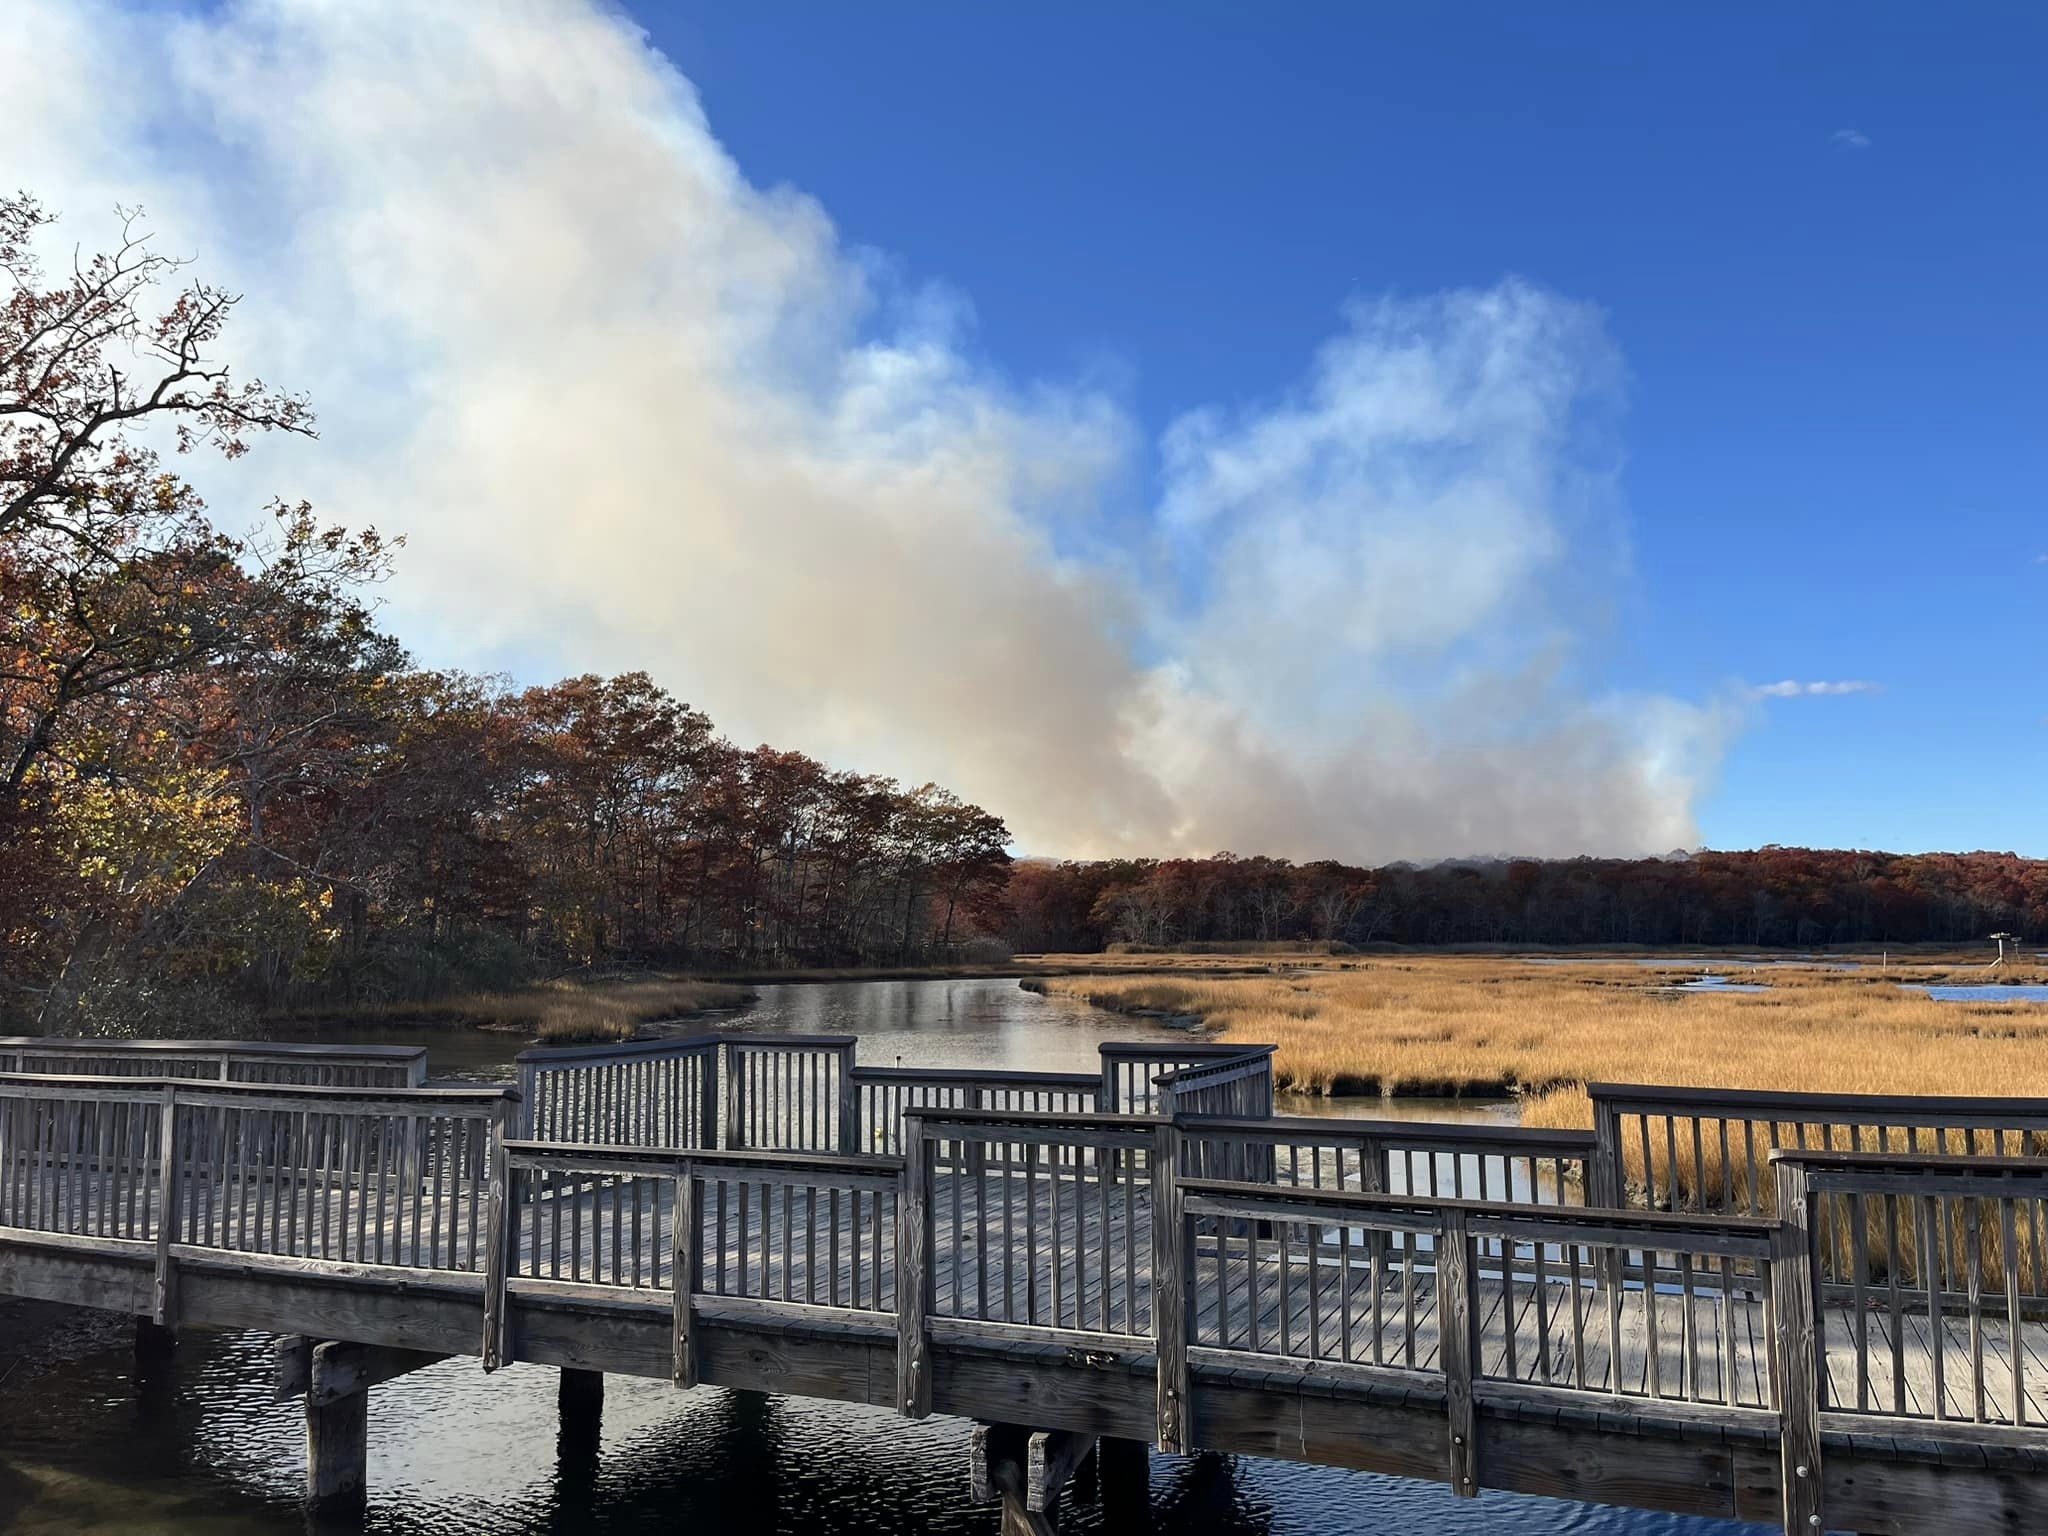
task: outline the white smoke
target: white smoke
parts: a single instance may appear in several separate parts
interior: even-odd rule
[[[937,290],[904,291],[839,242],[827,214],[800,192],[753,187],[714,137],[693,89],[622,15],[583,0],[422,7],[390,0],[231,4],[198,18],[28,0],[0,73],[12,125],[9,174],[64,210],[74,239],[114,200],[147,202],[163,239],[249,292],[235,357],[314,394],[323,440],[253,454],[262,487],[311,495],[325,514],[409,537],[390,620],[428,661],[548,673],[645,668],[735,734],[954,789],[1004,815],[1024,848],[1058,853],[1253,851],[1380,860],[1480,852],[1661,851],[1696,841],[1691,804],[1726,724],[1720,709],[1601,693],[1581,675],[1607,603],[1629,580],[1601,427],[1620,372],[1595,312],[1524,284],[1353,308],[1291,399],[1190,413],[1164,435],[1156,506],[1119,516],[1146,449],[1117,399],[1078,383],[1009,384],[971,353],[965,304]],[[240,466],[212,489],[253,498],[257,485]]]

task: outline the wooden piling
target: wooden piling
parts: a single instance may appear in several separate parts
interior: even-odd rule
[[[1121,1532],[1140,1530],[1149,1513],[1149,1448],[1144,1441],[1104,1436],[1097,1441],[1094,1459],[1099,1501],[1104,1518],[1110,1528]]]
[[[177,1335],[174,1329],[157,1323],[150,1316],[137,1317],[134,1335],[134,1350],[138,1362],[146,1366],[165,1362],[174,1356],[177,1343]]]
[[[604,1395],[604,1374],[599,1371],[562,1368],[558,1392],[558,1407],[564,1431],[596,1428],[601,1420]]]
[[[337,1512],[362,1503],[366,1497],[367,1432],[368,1392],[360,1391],[323,1403],[315,1403],[309,1395],[305,1411],[306,1433],[306,1495],[322,1513]]]
[[[1001,1500],[1000,1536],[1055,1536],[1062,1494],[1078,1468],[1096,1451],[1097,1437],[1076,1430],[1038,1431],[1009,1424],[977,1424],[970,1439],[972,1486],[977,1501]]]

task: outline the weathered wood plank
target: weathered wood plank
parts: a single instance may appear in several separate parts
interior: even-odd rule
[[[1779,1217],[1770,1269],[1779,1377],[1781,1434],[1781,1497],[1785,1530],[1789,1533],[1823,1530],[1824,1487],[1819,1422],[1816,1302],[1808,1221],[1808,1192],[1804,1170],[1793,1162],[1777,1164],[1776,1191]]]
[[[1478,1461],[1473,1393],[1472,1339],[1474,1330],[1470,1270],[1470,1243],[1463,1210],[1447,1211],[1438,1239],[1437,1258],[1441,1288],[1442,1335],[1440,1345],[1445,1381],[1449,1464],[1453,1491],[1470,1498],[1478,1493]]]
[[[930,1198],[932,1145],[924,1139],[922,1121],[913,1115],[905,1117],[907,1157],[902,1191],[898,1201],[897,1254],[898,1282],[898,1411],[907,1417],[919,1418],[931,1413],[933,1392],[927,1319],[932,1300]]]

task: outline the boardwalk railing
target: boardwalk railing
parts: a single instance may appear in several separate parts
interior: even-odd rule
[[[1454,1487],[1467,1494],[1476,1489],[1475,1401],[1551,1402],[1645,1399],[1683,1416],[1777,1428],[1768,1343],[1748,1332],[1745,1306],[1728,1280],[1736,1260],[1769,1273],[1770,1225],[1740,1218],[1693,1218],[1303,1189],[1192,1179],[1179,1185],[1186,1359],[1160,1361],[1182,1402],[1200,1398],[1199,1372],[1289,1369],[1339,1380],[1424,1388],[1443,1393]]]
[[[483,1270],[491,1165],[515,1107],[511,1090],[442,1088],[376,1089],[27,1075],[0,1077],[0,1224],[19,1231],[119,1239],[154,1247],[157,1320],[174,1314],[175,1261],[181,1249],[458,1272]]]
[[[918,1362],[928,1359],[931,1337],[1015,1338],[1027,1333],[1053,1343],[1123,1345],[1152,1338],[1153,1212],[1171,1168],[1153,1155],[1166,1126],[1128,1116],[958,1110],[907,1116],[899,1359],[908,1362],[901,1385],[907,1412],[929,1410],[929,1378]]]
[[[1184,1176],[1280,1184],[1317,1189],[1549,1204],[1582,1204],[1595,1141],[1591,1133],[1526,1129],[1503,1125],[1314,1117],[1212,1118],[1181,1116]]]
[[[1097,1107],[1100,1112],[1151,1115],[1161,1111],[1157,1078],[1187,1068],[1238,1060],[1255,1049],[1270,1052],[1270,1048],[1189,1040],[1168,1042],[1105,1042],[1100,1045],[1101,1081]]]
[[[2048,1427],[2048,1364],[2020,1334],[2020,1324],[2048,1317],[2048,1272],[2043,1269],[2044,1220],[2048,1214],[2048,1165],[2033,1160],[1784,1151],[1774,1157],[1779,1207],[1811,1260],[1819,1310],[1816,1357],[1818,1399],[1823,1412],[2035,1428]]]
[[[631,1136],[840,1138],[851,1128],[899,1126],[903,1154],[589,1144],[511,1136],[520,1121],[511,1089],[323,1087],[118,1075],[0,1074],[0,1281],[84,1255],[160,1321],[176,1321],[181,1273],[199,1315],[219,1316],[221,1284],[311,1286],[432,1292],[439,1307],[478,1304],[487,1366],[518,1357],[520,1307],[545,1303],[672,1330],[676,1380],[700,1380],[705,1329],[820,1331],[873,1364],[893,1345],[899,1412],[921,1416],[960,1357],[1014,1354],[1113,1372],[1089,1391],[1148,1393],[1158,1443],[1170,1450],[1200,1445],[1205,1391],[1223,1405],[1289,1382],[1443,1407],[1443,1462],[1459,1492],[1476,1491],[1500,1419],[1637,1423],[1754,1445],[1777,1439],[1786,1530],[1824,1529],[1822,1455],[1848,1437],[1947,1442],[1946,1456],[2048,1451],[2048,1159],[1780,1146],[1740,1128],[1797,1125],[1812,1096],[1701,1102],[1610,1095],[1604,1136],[1414,1123],[1113,1114],[1071,1107],[1103,1086],[1092,1077],[1003,1074],[979,1080],[983,1104],[914,1100],[967,1095],[966,1074],[861,1073],[838,1040],[763,1038],[602,1055],[550,1053],[531,1068],[550,1128],[591,1123]],[[1770,1188],[1748,1209],[1660,1211],[1585,1201],[1626,1167],[1612,1128],[1656,1103],[1646,1166],[1721,1149],[1764,1147]],[[2028,1145],[2036,1130],[2013,1112],[1908,1100],[1845,1124]],[[1718,1191],[1729,1204],[1763,1177],[1747,1162]],[[1682,1175],[1665,1195],[1680,1205],[1718,1202]],[[672,1088],[682,1103],[649,1120],[645,1094]],[[1271,1157],[1258,1182],[1208,1176]],[[1063,1097],[1055,1109],[1017,1108],[1037,1094]]]
[[[903,1117],[914,1112],[978,1109],[1070,1114],[1094,1112],[1098,1102],[1099,1078],[1093,1074],[1067,1074],[1021,1071],[988,1071],[887,1067],[857,1067],[852,1071],[859,1095],[857,1121],[870,1144],[862,1149],[893,1156],[904,1150]]]
[[[620,1147],[695,1148],[717,1146],[720,1110],[719,1054],[723,1036],[696,1036],[578,1047],[539,1048],[521,1053],[516,1061],[522,1109],[522,1136],[535,1140]]]
[[[1593,1198],[1598,1204],[1643,1206],[1671,1211],[1769,1213],[1774,1197],[1770,1155],[1778,1149],[1942,1155],[2048,1156],[2048,1099],[1830,1094],[1598,1084],[1589,1087],[1601,1155]]]
[[[1240,1048],[1238,1054],[1210,1059],[1162,1072],[1153,1078],[1153,1111],[1166,1118],[1197,1115],[1242,1118],[1263,1118],[1273,1114],[1273,1078],[1271,1060],[1278,1047],[1263,1045]]]
[[[570,1144],[679,1149],[716,1148],[850,1153],[862,1149],[863,1133],[854,1093],[854,1036],[704,1034],[616,1044],[528,1050],[517,1059],[528,1138]]]
[[[426,1050],[422,1047],[354,1046],[283,1042],[106,1039],[53,1037],[0,1037],[0,1073],[28,1073],[114,1077],[169,1078],[353,1087],[415,1087],[426,1082]]]
[[[1100,1074],[855,1065],[855,1037],[720,1033],[603,1045],[530,1049],[517,1059],[526,1137],[552,1142],[687,1150],[708,1147],[893,1155],[904,1150],[902,1117],[919,1110],[987,1109],[1056,1113],[1169,1113],[1169,1100],[1183,1113],[1271,1114],[1271,1046],[1224,1046],[1195,1042],[1102,1044]]]
[[[853,1036],[760,1035],[723,1038],[724,1101],[723,1144],[726,1148],[851,1153],[859,1148],[860,1132],[853,1071],[856,1040]]]
[[[492,1369],[509,1358],[505,1296],[513,1284],[615,1287],[636,1293],[667,1292],[674,1319],[674,1378],[680,1386],[699,1380],[698,1326],[705,1313],[727,1320],[797,1319],[820,1311],[895,1315],[900,1159],[710,1149],[700,1154],[513,1141],[506,1144],[504,1192],[487,1290],[485,1364]]]

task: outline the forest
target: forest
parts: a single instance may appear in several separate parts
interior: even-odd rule
[[[1767,846],[1757,851],[1676,853],[1657,858],[1487,859],[1365,868],[1326,860],[1301,863],[1263,857],[1077,862],[1020,861],[1009,873],[1006,936],[1017,949],[1086,952],[1117,944],[1138,948],[1312,940],[1366,945],[1645,946],[1809,948],[1828,945],[1980,944],[1997,931],[2048,944],[2048,862],[1999,853],[1909,855]]]
[[[1002,818],[945,790],[827,766],[802,752],[736,744],[647,675],[577,676],[539,687],[420,666],[379,623],[375,593],[401,551],[371,530],[326,526],[306,504],[275,502],[254,534],[228,532],[173,464],[184,454],[240,457],[259,434],[312,435],[310,402],[257,380],[239,381],[215,358],[238,300],[158,253],[133,215],[117,248],[45,272],[52,217],[20,194],[0,203],[0,791],[0,1029],[226,1031],[237,1014],[431,998],[451,991],[631,968],[724,971],[996,961],[1011,952],[1312,940],[1359,945],[1812,945],[1977,941],[1996,929],[2048,941],[2048,864],[1999,854],[1901,856],[1772,848],[1649,859],[1497,860],[1374,868],[1253,856],[1064,862],[1014,858]]]
[[[238,1013],[353,1000],[387,1002],[603,967],[898,963],[973,952],[970,941],[999,928],[1009,836],[1001,820],[939,788],[833,769],[801,753],[734,743],[644,675],[574,677],[540,688],[420,667],[378,624],[374,596],[397,551],[373,532],[325,527],[305,505],[276,503],[254,535],[227,532],[173,463],[180,454],[241,456],[259,433],[312,434],[310,403],[257,381],[239,382],[214,357],[237,301],[156,252],[134,216],[119,247],[48,277],[38,257],[54,222],[31,198],[0,197],[0,481],[0,1028],[221,1030]]]

